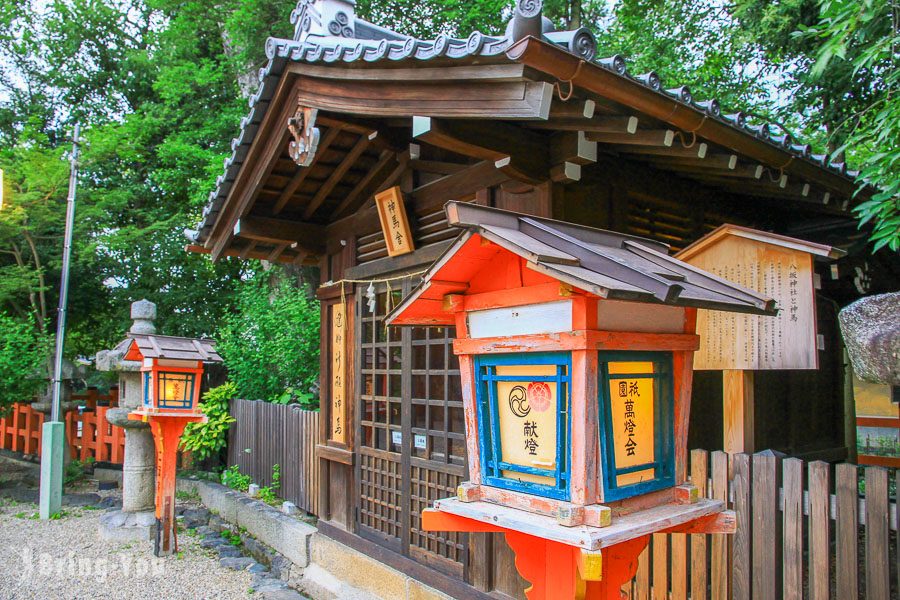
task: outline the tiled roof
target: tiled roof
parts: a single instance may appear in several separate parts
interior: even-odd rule
[[[217,180],[197,230],[186,230],[186,235],[193,241],[203,243],[207,237],[255,138],[286,66],[290,63],[369,63],[391,61],[471,60],[495,57],[499,60],[509,60],[504,53],[516,40],[513,20],[503,36],[491,36],[475,31],[466,38],[457,38],[441,35],[432,40],[416,39],[364,21],[353,14],[354,0],[300,0],[290,18],[295,27],[295,39],[268,38],[265,49],[269,61],[259,72],[259,88],[249,99],[250,113],[241,120],[239,135],[231,141],[232,154],[224,160],[224,172]],[[686,84],[668,88],[656,73],[632,74],[622,56],[595,58],[597,50],[596,40],[591,31],[583,27],[573,31],[554,32],[552,24],[540,15],[541,2],[534,0],[518,0],[516,18],[530,10],[533,17],[541,21],[537,26],[543,39],[622,77],[629,79],[687,106],[700,110],[708,116],[777,146],[800,158],[811,160],[823,168],[853,179],[859,172],[849,171],[844,163],[829,162],[827,155],[813,154],[810,146],[795,141],[790,135],[767,123],[751,123],[743,112],[723,114],[716,99],[697,101]],[[537,5],[536,17],[532,13]]]

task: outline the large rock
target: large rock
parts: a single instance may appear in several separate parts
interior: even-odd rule
[[[841,310],[839,317],[841,329],[851,360],[855,374],[861,379],[869,382],[900,386],[900,292],[891,293],[863,298]]]

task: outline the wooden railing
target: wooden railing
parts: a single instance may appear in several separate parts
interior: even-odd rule
[[[241,473],[251,476],[254,482],[262,486],[271,485],[273,465],[279,464],[281,476],[281,486],[277,493],[279,497],[292,502],[302,509],[314,515],[318,514],[319,471],[315,453],[319,424],[319,412],[300,409],[298,405],[279,405],[260,401],[232,400],[230,407],[231,414],[236,420],[229,432],[228,465],[238,465]]]
[[[891,475],[887,469],[875,466],[862,468],[849,464],[832,465],[789,458],[784,460],[770,453],[732,456],[729,475],[729,457],[725,453],[696,450],[691,454],[692,479],[706,496],[724,499],[737,514],[738,531],[734,536],[714,535],[657,534],[640,558],[636,578],[623,589],[632,600],[704,600],[787,599],[887,600],[898,597],[897,505],[889,497],[889,477],[900,486],[900,472]]]
[[[84,394],[72,394],[72,399],[85,407],[83,411],[75,410],[69,411],[64,415],[66,436],[71,458],[84,461],[90,458],[96,461],[122,464],[124,455],[124,430],[109,424],[106,419],[106,411],[118,404],[117,388],[112,388],[108,395],[99,394],[95,388],[89,388]],[[0,419],[0,448],[28,455],[40,454],[41,449],[41,431],[46,415],[33,409],[30,404],[15,403]]]

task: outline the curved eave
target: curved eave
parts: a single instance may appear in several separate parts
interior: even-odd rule
[[[859,186],[850,178],[768,139],[757,136],[750,131],[740,128],[720,117],[711,115],[688,104],[645,85],[637,80],[576,56],[552,44],[534,37],[527,37],[511,45],[506,52],[510,58],[553,77],[626,106],[685,131],[746,156],[768,166],[807,180],[814,181],[845,196],[852,196]]]

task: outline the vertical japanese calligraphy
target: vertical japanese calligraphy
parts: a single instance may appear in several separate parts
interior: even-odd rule
[[[415,249],[400,188],[396,186],[375,195],[375,199],[381,225],[389,256],[395,256],[410,253]]]
[[[556,469],[558,399],[556,382],[536,381],[498,381],[496,391],[502,461],[507,463],[551,471]],[[553,377],[557,369],[556,365],[497,366],[497,376]],[[549,485],[553,485],[555,481],[553,477],[507,471],[503,471],[502,476],[507,478]]]
[[[608,364],[609,376],[609,392],[612,433],[615,452],[615,463],[618,470],[655,462],[655,388],[653,379],[643,375],[653,375],[655,365],[651,362],[612,362]],[[655,475],[653,467],[617,476],[616,486],[628,485],[653,479]]]
[[[331,358],[331,432],[330,439],[345,444],[347,439],[346,428],[346,375],[347,371],[346,356],[347,338],[346,307],[344,303],[333,304],[331,321],[332,331]]]

